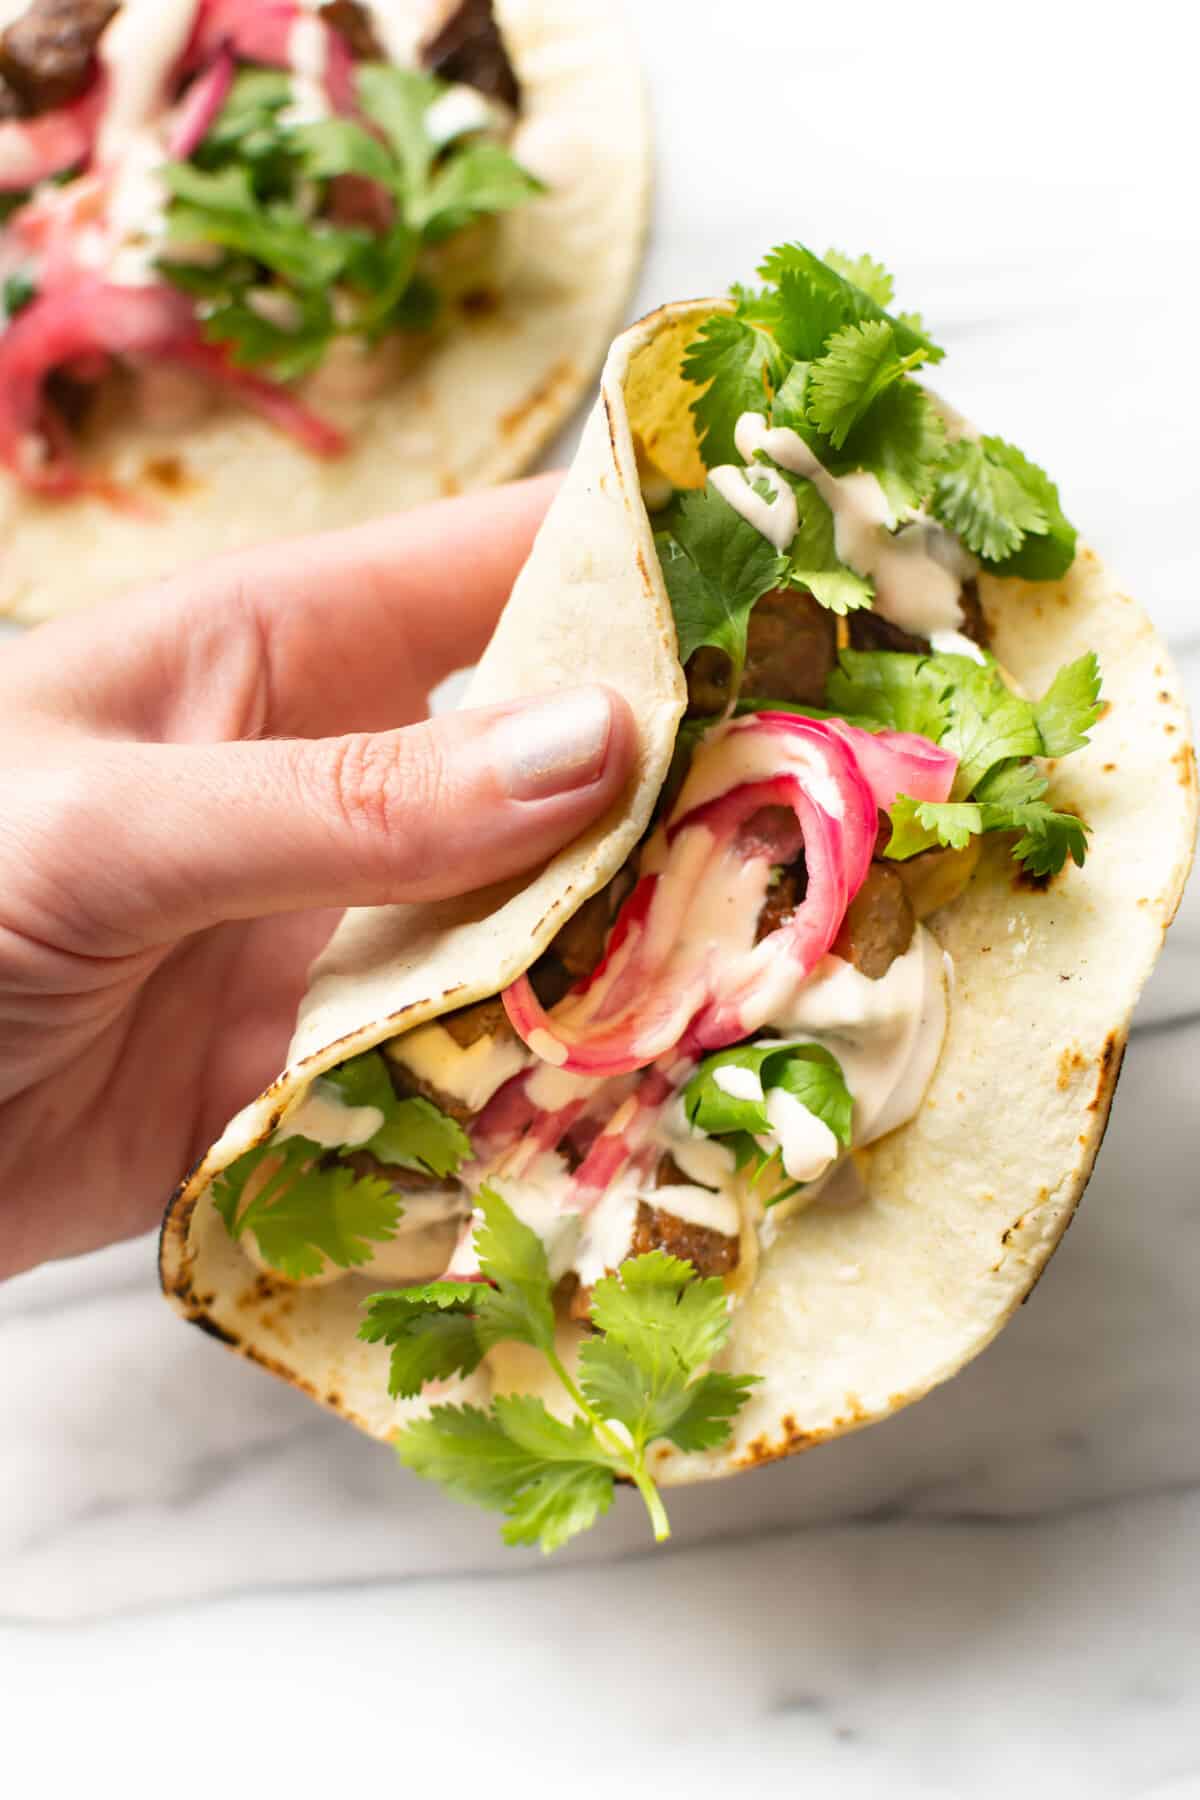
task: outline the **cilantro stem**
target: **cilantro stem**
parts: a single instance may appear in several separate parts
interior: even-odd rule
[[[590,1423],[597,1438],[608,1453],[627,1473],[641,1495],[652,1525],[656,1542],[663,1542],[671,1536],[668,1516],[660,1494],[644,1463],[644,1453],[631,1445],[626,1445],[595,1412],[567,1370],[553,1347],[545,1350],[548,1362],[575,1405]]]

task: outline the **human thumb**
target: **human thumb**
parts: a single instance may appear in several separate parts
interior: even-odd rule
[[[606,688],[588,685],[517,703],[451,714],[397,731],[337,737],[191,745],[107,745],[83,767],[42,775],[44,840],[79,861],[84,942],[61,946],[97,956],[134,952],[221,921],[298,909],[442,898],[501,881],[541,862],[616,802],[636,761],[636,728],[625,700]]]

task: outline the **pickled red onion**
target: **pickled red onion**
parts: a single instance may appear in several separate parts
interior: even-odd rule
[[[559,1068],[594,1075],[613,1075],[644,1067],[676,1048],[689,1056],[739,1040],[766,1022],[783,973],[793,984],[806,978],[829,949],[869,868],[877,830],[877,809],[903,791],[941,800],[949,794],[956,759],[912,733],[869,734],[843,724],[783,714],[757,714],[717,728],[702,744],[673,811],[645,849],[649,868],[618,916],[603,964],[550,1014],[540,1005],[526,975],[503,993],[508,1019],[532,1051]],[[801,828],[807,871],[806,894],[787,922],[755,945],[753,935],[772,857],[770,841],[747,826],[767,808],[790,808]],[[687,912],[725,904],[737,918],[741,939],[731,946],[682,929]],[[744,779],[745,770],[777,771],[766,779]]]
[[[20,192],[88,160],[95,142],[104,100],[104,81],[98,78],[76,101],[27,120],[7,120],[0,124],[0,193]]]

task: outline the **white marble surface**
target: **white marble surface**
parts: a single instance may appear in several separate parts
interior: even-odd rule
[[[946,1389],[881,1427],[732,1485],[673,1496],[676,1549],[650,1559],[631,1497],[586,1541],[546,1568],[497,1549],[492,1521],[447,1505],[341,1426],[176,1322],[157,1299],[148,1241],[33,1274],[0,1292],[0,1767],[34,1794],[63,1792],[103,1770],[129,1794],[230,1790],[281,1775],[289,1792],[484,1781],[493,1792],[884,1795],[1200,1796],[1200,1193],[1196,1107],[1200,1049],[1200,889],[1194,885],[1140,1016],[1098,1171],[1080,1216],[1036,1295],[993,1349]],[[952,352],[941,384],[976,420],[1013,437],[1058,475],[1069,509],[1167,630],[1200,709],[1200,370],[1189,322],[1200,274],[1191,64],[1164,5],[1108,16],[1050,4],[1000,9],[645,0],[637,11],[661,134],[658,215],[639,297],[643,305],[721,287],[780,236],[874,251],[898,270],[902,304],[924,307]]]

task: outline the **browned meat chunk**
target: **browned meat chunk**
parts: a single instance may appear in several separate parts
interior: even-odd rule
[[[984,648],[990,645],[990,634],[980,599],[977,580],[972,578],[964,583],[959,603],[963,614],[963,622],[960,628],[962,634]]]
[[[726,1275],[736,1266],[739,1258],[739,1240],[709,1228],[692,1223],[642,1201],[639,1205],[631,1250],[632,1255],[646,1254],[660,1247],[671,1255],[690,1261],[700,1276]]]
[[[484,1036],[513,1036],[501,998],[497,995],[445,1014],[437,1022],[448,1031],[460,1048],[469,1048]]]
[[[840,931],[832,947],[832,953],[852,962],[861,973],[872,979],[881,979],[897,957],[904,953],[911,943],[915,926],[914,912],[902,880],[893,868],[880,863],[872,863],[865,881],[850,905]]]
[[[848,620],[850,646],[855,650],[889,651],[917,654],[928,654],[932,647],[927,639],[907,633],[877,612],[863,609],[850,614]],[[990,635],[980,601],[977,582],[972,578],[964,583],[960,596],[963,621],[960,627],[961,634],[985,648],[990,644]]]
[[[757,602],[749,618],[746,662],[739,692],[756,699],[769,699],[820,706],[836,654],[836,626],[833,616],[805,592],[788,588],[767,593]],[[690,716],[707,717],[721,713],[728,705],[731,664],[724,652],[705,646],[695,652],[686,666]]]
[[[389,1057],[384,1058],[394,1091],[400,1099],[420,1097],[429,1101],[445,1114],[463,1125],[467,1125],[475,1115],[471,1108],[462,1100],[418,1076]]]
[[[466,84],[516,110],[520,103],[520,89],[493,11],[492,0],[457,0],[437,30],[422,46],[421,59],[424,66],[446,81]]]
[[[27,113],[37,114],[66,104],[80,95],[91,76],[95,46],[102,31],[117,10],[117,0],[33,0],[32,6],[0,35],[0,73],[20,98]]]
[[[354,0],[330,0],[319,8],[321,18],[341,36],[353,56],[359,60],[385,60],[385,51],[376,34],[368,8]]]
[[[633,1238],[627,1255],[643,1255],[660,1248],[669,1254],[691,1262],[699,1276],[724,1276],[737,1266],[741,1249],[738,1238],[683,1220],[642,1200],[638,1208]],[[588,1321],[593,1289],[580,1283],[573,1271],[559,1284],[559,1299],[571,1319]],[[687,1184],[688,1179],[668,1155],[659,1163],[656,1185]]]
[[[615,911],[612,883],[587,900],[563,926],[553,941],[553,951],[574,979],[579,979],[592,973],[602,959],[606,940]]]
[[[836,658],[836,627],[833,615],[808,594],[790,587],[765,594],[754,607],[749,620],[746,661],[741,691],[749,696],[819,706],[823,700],[826,683]]]
[[[723,651],[706,645],[695,651],[687,663],[685,672],[688,692],[688,717],[708,718],[721,714],[728,705],[732,666],[728,657]]]
[[[358,1178],[370,1177],[386,1179],[394,1188],[411,1191],[431,1190],[446,1187],[446,1181],[422,1170],[384,1163],[365,1150],[332,1152],[321,1159],[321,1168],[345,1166],[351,1168]],[[467,1212],[464,1189],[462,1212]]]
[[[756,943],[785,924],[806,896],[808,879],[806,863],[802,853],[794,862],[775,871],[759,914],[755,937]]]
[[[909,634],[875,611],[862,609],[851,613],[847,621],[851,648],[864,651],[887,651],[914,654],[928,654],[931,647],[928,640]]]
[[[916,919],[921,920],[958,897],[969,881],[979,860],[980,840],[977,836],[962,850],[936,847],[893,865],[904,886]]]

